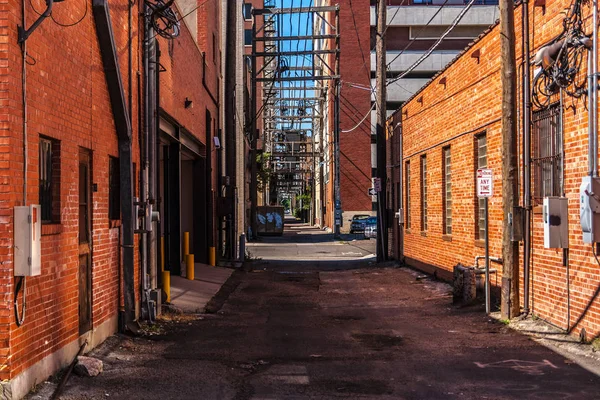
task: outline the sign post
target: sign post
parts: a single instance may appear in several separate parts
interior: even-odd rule
[[[489,227],[488,218],[489,214],[488,209],[488,199],[493,196],[493,174],[491,169],[477,169],[477,196],[484,199],[485,229],[485,300],[486,314],[490,314],[490,287],[489,264]]]

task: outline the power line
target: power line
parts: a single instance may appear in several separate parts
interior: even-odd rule
[[[402,78],[411,72],[427,58],[439,45],[450,32],[455,28],[466,13],[469,10],[476,0],[470,0],[464,9],[458,15],[453,23],[425,54],[418,59],[414,64],[405,71],[395,78],[387,82],[386,87]]]

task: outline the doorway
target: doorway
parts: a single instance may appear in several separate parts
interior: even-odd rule
[[[89,150],[85,149],[80,149],[79,156],[79,217],[78,221],[79,267],[79,280],[78,284],[79,292],[79,333],[80,335],[90,330],[92,323],[92,310],[91,287],[92,277],[91,258],[92,252],[91,229],[91,154]]]

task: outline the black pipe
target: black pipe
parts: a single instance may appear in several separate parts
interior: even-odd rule
[[[529,39],[529,19],[528,0],[523,0],[522,20],[523,34],[523,111],[523,204],[525,209],[524,224],[524,254],[523,258],[524,264],[524,313],[528,314],[530,310],[529,306],[530,300],[530,270],[531,248],[531,167],[530,159],[531,157],[531,142],[530,119],[531,115],[530,84],[530,75],[529,50],[530,46]]]
[[[120,180],[121,206],[123,233],[122,255],[123,265],[124,287],[123,293],[125,310],[124,319],[126,329],[134,330],[133,324],[135,319],[134,272],[133,190],[132,169],[132,129],[126,105],[122,81],[117,57],[117,53],[108,4],[108,0],[93,0],[92,8],[96,30],[111,106],[118,141],[120,172]]]

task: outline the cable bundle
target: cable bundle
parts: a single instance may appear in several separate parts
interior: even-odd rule
[[[563,21],[563,32],[538,51],[535,57],[534,64],[541,68],[534,78],[532,89],[532,104],[541,109],[548,107],[551,102],[551,97],[562,89],[569,95],[575,98],[579,98],[587,93],[585,75],[580,74],[586,50],[590,49],[593,41],[584,33],[581,6],[584,0],[575,0],[569,13]]]
[[[150,14],[150,20],[153,27],[157,34],[167,39],[172,39],[178,37],[180,33],[180,22],[175,12],[171,7],[174,1],[175,0],[168,0],[166,4],[163,0],[156,0],[156,2],[146,2],[151,11]]]

